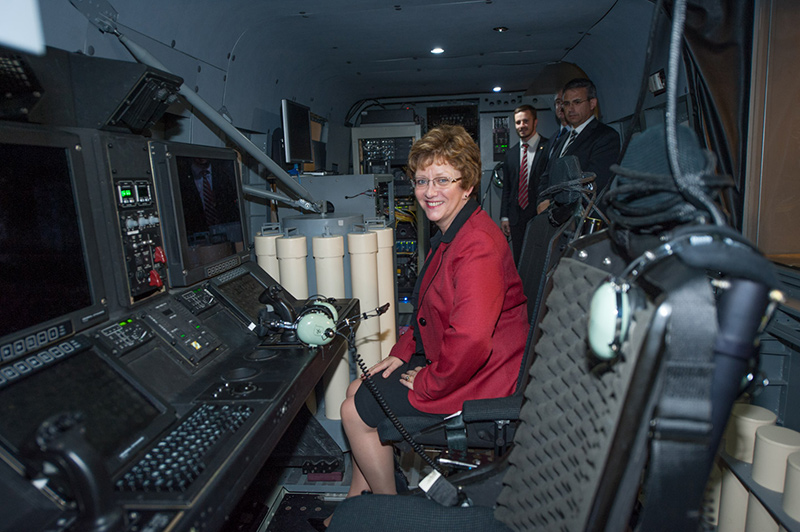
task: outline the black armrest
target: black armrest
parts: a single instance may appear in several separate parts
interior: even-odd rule
[[[466,423],[483,421],[506,420],[518,420],[524,396],[516,394],[508,397],[465,401],[463,405],[462,416]]]

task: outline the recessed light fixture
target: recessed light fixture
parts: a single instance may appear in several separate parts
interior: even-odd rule
[[[440,47],[436,47],[431,50],[432,55],[433,54],[440,54],[444,53],[444,49]]]
[[[493,30],[500,33],[505,32],[509,30],[509,28],[504,26],[497,26],[499,27],[494,27]]]
[[[491,90],[494,92],[500,92],[502,91],[502,87],[498,86],[496,86]]]

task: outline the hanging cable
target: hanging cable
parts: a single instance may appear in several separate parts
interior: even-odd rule
[[[712,217],[715,225],[726,225],[725,217],[719,209],[701,188],[701,173],[684,174],[680,164],[677,127],[677,87],[679,63],[682,55],[683,31],[686,14],[686,0],[676,0],[673,11],[673,20],[670,43],[668,69],[667,94],[666,135],[668,157],[673,176],[677,189],[686,200],[699,208],[706,210]]]

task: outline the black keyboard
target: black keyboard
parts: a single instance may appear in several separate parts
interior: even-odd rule
[[[152,448],[117,481],[115,487],[119,491],[172,492],[184,492],[203,472],[207,466],[207,462],[224,442],[243,425],[252,413],[253,409],[245,405],[202,404],[186,419]]]

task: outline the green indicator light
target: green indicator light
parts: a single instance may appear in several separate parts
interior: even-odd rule
[[[126,322],[120,322],[119,325],[121,326],[125,326],[126,324]]]

